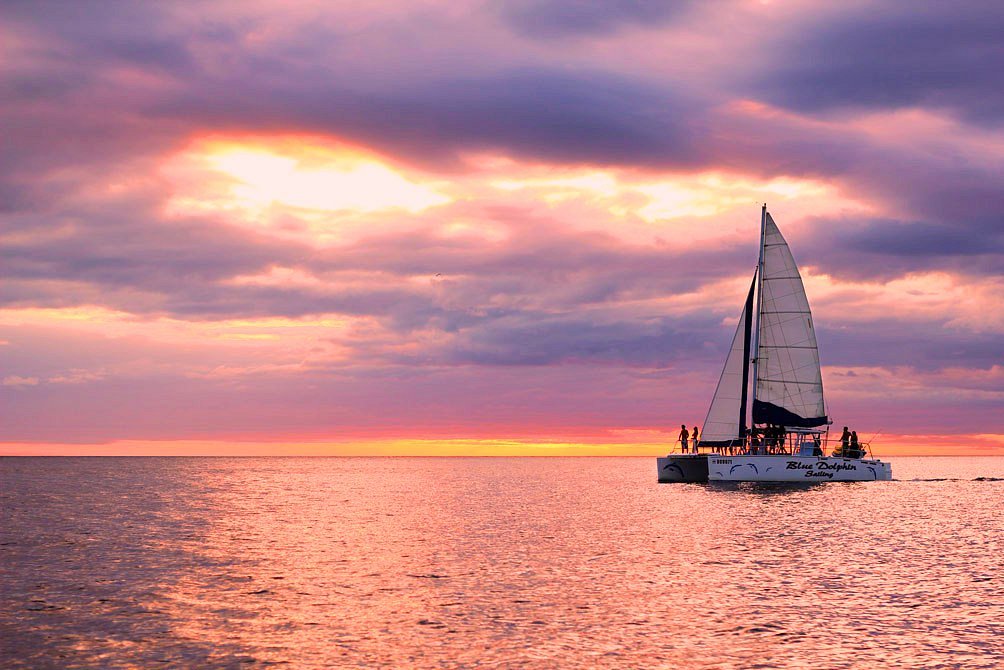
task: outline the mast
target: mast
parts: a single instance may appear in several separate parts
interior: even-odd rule
[[[762,297],[764,262],[764,250],[766,219],[766,203],[762,207],[758,268],[756,273],[757,295],[757,301],[755,313],[756,323],[753,333],[753,356],[752,360],[753,374],[753,404],[755,405],[757,398],[758,366],[760,331],[760,314],[762,302]],[[751,425],[755,426],[755,422],[751,421]]]

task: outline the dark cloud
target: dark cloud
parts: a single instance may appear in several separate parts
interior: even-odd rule
[[[8,162],[70,161],[109,154],[126,142],[139,152],[147,141],[152,151],[169,133],[179,140],[193,130],[272,132],[293,129],[348,138],[423,163],[448,163],[461,151],[488,149],[552,161],[689,166],[704,159],[697,139],[708,132],[701,121],[706,103],[683,87],[662,85],[647,78],[604,70],[596,66],[567,66],[544,61],[519,63],[486,45],[484,57],[443,62],[437,49],[414,54],[396,37],[401,28],[391,20],[378,25],[386,34],[380,55],[346,58],[347,42],[366,39],[316,20],[276,33],[262,46],[246,35],[263,28],[260,19],[232,16],[229,23],[196,20],[178,6],[84,3],[59,11],[56,6],[23,4],[7,9],[7,18],[38,41],[31,52],[15,52],[0,84],[6,94],[5,125],[18,127],[21,142],[8,155]],[[562,24],[562,12],[600,24],[673,14],[676,4],[629,2],[588,6],[524,5],[523,11],[557,12],[554,25]],[[100,152],[73,149],[98,142],[101,137],[110,145]],[[40,159],[39,145],[51,145],[55,155]],[[144,137],[144,124],[155,136]]]
[[[800,264],[812,266],[830,275],[844,279],[886,281],[912,272],[933,271],[949,271],[974,277],[999,275],[1002,267],[1001,257],[1004,252],[1004,228],[988,229],[979,221],[963,220],[952,223],[932,221],[904,221],[889,219],[853,218],[816,218],[810,220],[812,226],[797,238],[796,255]]]
[[[836,17],[826,13],[820,20],[792,27],[777,39],[762,45],[774,52],[750,93],[787,107],[808,112],[855,108],[888,109],[916,106],[930,106],[953,109],[966,118],[982,123],[1000,124],[1004,119],[1004,44],[999,37],[1004,31],[1004,12],[997,3],[971,2],[861,5]]]
[[[567,72],[543,67],[516,69],[477,76],[436,77],[413,83],[397,83],[382,91],[365,91],[353,80],[318,81],[304,78],[296,71],[285,71],[274,80],[208,81],[204,85],[146,107],[147,115],[194,120],[222,129],[256,128],[263,130],[291,127],[349,138],[422,163],[449,162],[462,151],[497,150],[518,156],[568,163],[691,165],[702,160],[703,151],[695,141],[703,127],[695,112],[702,104],[688,95],[616,74],[600,72]]]
[[[850,250],[871,254],[913,257],[922,256],[970,256],[1004,251],[1001,237],[1003,233],[991,237],[974,235],[963,227],[929,222],[904,222],[881,220],[872,222],[867,227],[841,235],[839,227],[837,234]]]
[[[502,17],[516,32],[536,39],[605,35],[626,27],[650,27],[663,25],[687,9],[692,3],[686,0],[516,0],[500,4]]]
[[[896,366],[930,372],[949,367],[966,367],[988,369],[1004,360],[1004,344],[997,333],[983,333],[944,326],[951,317],[947,314],[941,319],[910,319],[908,314],[900,318],[862,319],[850,310],[839,323],[816,322],[821,361],[826,366],[864,366],[891,367]]]
[[[0,17],[32,39],[32,51],[35,57],[56,70],[74,68],[74,73],[115,65],[130,65],[156,72],[191,73],[196,66],[190,46],[209,39],[221,41],[234,36],[233,31],[211,22],[182,20],[183,13],[169,3],[147,4],[116,0],[101,1],[85,0],[70,3],[43,0],[36,2],[9,2],[0,7]]]
[[[194,285],[203,286],[235,276],[260,272],[274,263],[291,262],[304,252],[304,247],[254,235],[247,230],[195,220],[163,222],[147,203],[131,199],[113,206],[59,212],[48,217],[26,215],[3,223],[7,231],[33,230],[33,237],[20,236],[6,241],[1,248],[5,274],[23,280],[72,281],[103,286],[169,293]]]
[[[599,322],[585,314],[535,314],[531,312],[492,321],[467,330],[440,355],[450,364],[501,365],[551,365],[568,363],[614,364],[635,367],[664,367],[674,361],[694,356],[703,349],[710,333],[715,333],[717,324],[677,321],[667,318],[626,320],[610,323]]]

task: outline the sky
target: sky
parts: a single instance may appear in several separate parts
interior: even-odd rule
[[[14,1],[0,7],[0,454],[646,455],[666,452],[682,423],[702,425],[757,258],[761,202],[766,202],[800,265],[817,329],[827,406],[837,425],[852,425],[878,454],[1004,454],[1004,9],[994,3],[575,0],[480,2],[49,2]]]

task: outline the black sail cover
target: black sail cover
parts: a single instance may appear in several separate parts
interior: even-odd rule
[[[703,446],[741,446],[746,431],[747,397],[749,382],[750,343],[752,327],[753,302],[756,274],[749,290],[730,349],[703,428],[703,432],[699,443]]]
[[[815,427],[828,423],[825,409],[819,359],[812,318],[803,283],[796,264],[787,244],[770,215],[766,214],[764,234],[764,259],[762,272],[759,322],[758,369],[752,414],[753,424],[775,424],[793,427]]]

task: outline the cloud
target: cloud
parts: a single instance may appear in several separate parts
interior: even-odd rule
[[[37,386],[40,380],[36,377],[23,377],[15,375],[10,375],[3,378],[1,384],[4,386],[14,387],[25,386]]]
[[[628,320],[607,323],[599,322],[588,314],[550,315],[524,313],[487,322],[465,330],[438,354],[452,364],[497,365],[553,365],[569,363],[613,364],[634,367],[660,367],[700,352],[708,332],[699,332],[691,320],[675,323],[669,318]],[[708,330],[714,330],[711,324],[701,324]],[[435,349],[422,355],[437,355]]]
[[[699,160],[700,152],[693,139],[701,124],[695,113],[701,103],[684,92],[654,85],[628,76],[600,71],[570,72],[539,65],[478,74],[457,73],[424,78],[416,82],[399,82],[380,90],[367,90],[344,73],[322,81],[312,81],[293,69],[272,81],[240,80],[208,80],[198,87],[152,104],[146,112],[156,117],[194,120],[221,130],[252,127],[262,130],[294,126],[311,132],[328,133],[406,157],[413,162],[450,167],[464,152],[497,151],[549,161],[689,165]]]
[[[430,3],[294,9],[259,3],[194,8],[185,4],[3,5],[5,151],[0,154],[0,294],[10,382],[36,389],[5,389],[14,403],[4,408],[24,437],[153,437],[174,430],[228,436],[238,430],[385,431],[396,428],[487,432],[534,418],[534,431],[580,425],[652,427],[665,420],[665,404],[699,415],[712,389],[755,258],[756,200],[768,200],[806,272],[827,364],[899,375],[957,393],[960,418],[974,396],[943,369],[984,370],[999,360],[1003,146],[995,131],[1000,115],[999,12],[974,6],[787,7],[563,2],[460,11]],[[233,166],[195,171],[176,161],[221,138],[248,149]],[[381,165],[380,179],[358,179],[351,168],[335,174],[317,157],[332,146],[349,146]],[[67,325],[72,316],[108,332],[89,340]],[[245,171],[264,150],[273,169]],[[72,416],[64,426],[42,426],[45,416]],[[18,324],[30,319],[37,329],[22,339]],[[294,166],[282,151],[299,142]],[[990,416],[995,398],[979,395]]]
[[[778,39],[762,44],[772,52],[751,91],[788,108],[809,112],[872,108],[889,109],[930,105],[951,110],[974,122],[997,125],[1004,121],[1004,74],[999,66],[1004,54],[999,36],[1004,30],[1004,13],[995,4],[975,1],[950,3],[923,2],[906,5],[867,3],[839,13],[827,13],[794,26]]]
[[[517,32],[531,38],[542,39],[605,35],[626,27],[652,27],[664,24],[685,11],[690,3],[682,1],[670,2],[642,0],[517,0],[502,4],[500,11],[506,22]]]
[[[999,274],[1001,256],[1004,252],[1004,231],[985,228],[981,221],[906,221],[895,219],[861,217],[809,218],[809,226],[795,237],[799,262],[841,279],[854,281],[875,280],[886,282],[910,273],[930,271],[949,271],[966,275],[976,282],[980,276],[992,277]]]

